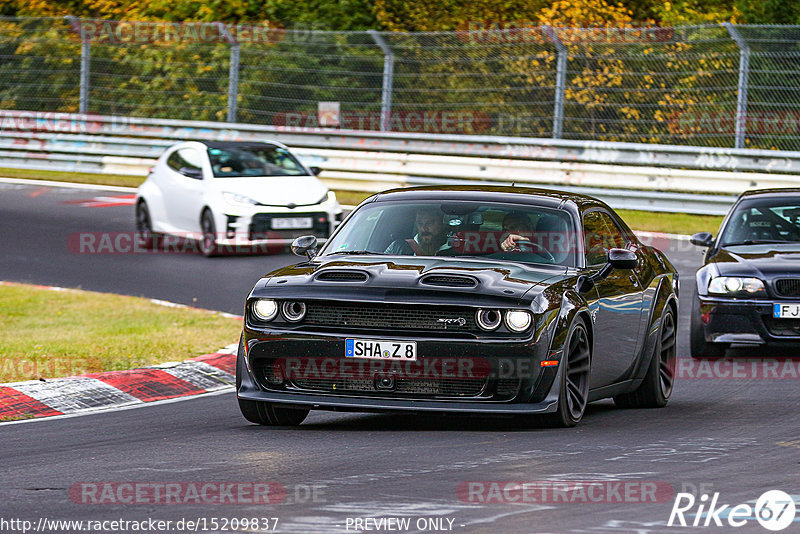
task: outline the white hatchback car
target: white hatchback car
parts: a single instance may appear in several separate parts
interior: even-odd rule
[[[211,257],[226,247],[263,244],[282,245],[301,235],[314,235],[324,242],[342,218],[342,210],[334,195],[316,176],[318,168],[305,166],[282,144],[275,142],[192,142],[180,142],[169,148],[158,160],[144,183],[138,188],[136,202],[136,229],[141,243],[150,247],[161,233],[200,241],[202,252]]]

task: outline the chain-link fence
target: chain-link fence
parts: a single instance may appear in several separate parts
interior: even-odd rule
[[[329,127],[431,133],[478,134],[727,147],[800,150],[800,26],[707,25],[670,28],[559,28],[542,27],[433,33],[287,31],[263,26],[210,23],[154,23],[67,19],[0,19],[0,108],[254,123],[301,128]]]

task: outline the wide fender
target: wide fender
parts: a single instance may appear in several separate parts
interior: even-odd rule
[[[673,285],[674,273],[660,275],[655,298],[649,312],[645,337],[640,356],[631,377],[638,380],[643,379],[646,374],[654,354],[656,346],[659,341],[659,337],[661,326],[661,320],[664,310],[668,306],[672,306],[675,312],[676,327],[678,318],[678,301]]]
[[[575,290],[567,290],[561,297],[560,304],[557,309],[551,309],[550,313],[554,315],[549,326],[550,330],[550,340],[547,359],[559,360],[559,364],[553,372],[551,367],[544,371],[542,378],[542,387],[537,388],[541,395],[533,398],[532,401],[549,403],[547,412],[556,411],[561,387],[561,377],[566,367],[563,363],[564,351],[570,329],[578,318],[582,318],[586,324],[590,339],[592,354],[594,350],[594,342],[593,327],[590,310],[587,302]]]

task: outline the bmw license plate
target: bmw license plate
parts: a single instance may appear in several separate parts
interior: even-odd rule
[[[413,361],[417,361],[416,342],[385,341],[371,340],[346,339],[346,344],[345,357],[352,358],[360,358],[390,360]]]
[[[800,318],[800,304],[795,303],[789,304],[777,304],[777,303],[773,305],[773,318]]]
[[[273,230],[292,229],[303,229],[312,228],[313,224],[313,220],[312,217],[293,217],[291,218],[275,218],[271,219],[271,227]]]

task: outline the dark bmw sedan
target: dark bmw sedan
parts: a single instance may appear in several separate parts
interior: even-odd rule
[[[723,221],[716,239],[708,231],[692,235],[692,243],[708,248],[703,266],[696,273],[696,288],[691,315],[691,355],[697,358],[722,356],[731,344],[763,345],[767,344],[800,345],[800,189],[750,190],[740,196]]]
[[[269,273],[256,283],[246,301],[244,329],[237,360],[237,393],[241,413],[251,422],[268,425],[299,425],[311,410],[433,412],[516,416],[524,422],[570,427],[581,421],[587,402],[612,397],[620,407],[665,407],[673,387],[678,281],[676,270],[661,252],[643,245],[611,208],[591,197],[546,190],[504,187],[429,187],[388,191],[369,198],[356,208],[319,251],[315,237],[298,238],[292,247],[305,261]]]

